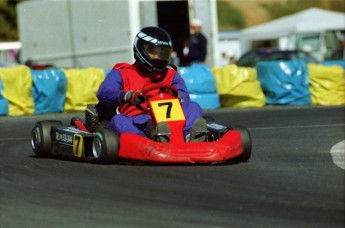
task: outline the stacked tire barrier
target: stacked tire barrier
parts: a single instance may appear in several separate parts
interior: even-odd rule
[[[217,92],[216,81],[210,69],[207,65],[195,63],[187,67],[180,67],[178,71],[184,80],[186,84],[187,90],[189,91],[191,100],[198,103],[203,109],[215,109],[220,107],[219,95]]]
[[[235,65],[229,65],[223,68],[216,68],[212,69],[213,74],[216,79],[217,85],[217,90],[220,96],[221,104],[222,108],[223,107],[245,108],[250,107],[263,107],[265,104],[265,97],[261,88],[260,83],[257,78],[257,74],[255,68],[250,68],[238,67]]]
[[[223,68],[215,68],[211,71],[205,64],[194,64],[188,67],[181,67],[179,71],[186,84],[192,100],[200,104],[203,109],[215,109],[221,107],[243,108],[260,107],[267,105],[345,105],[345,60],[332,61],[325,65],[317,64],[306,64],[300,61],[286,61],[260,62],[256,68],[248,68],[229,65]],[[0,67],[0,115],[15,116],[62,112],[84,111],[87,104],[97,102],[96,92],[109,71],[97,68],[77,69],[56,69],[32,70],[25,66],[16,66],[14,67]]]
[[[220,95],[221,105],[223,107],[242,108],[261,107],[265,105],[345,105],[345,60],[327,61],[325,65],[317,64],[308,64],[299,60],[293,60],[291,61],[281,61],[259,62],[255,68],[238,67],[234,65],[229,65],[223,68],[214,68],[212,70],[217,82],[217,90]]]
[[[32,93],[33,82],[30,70],[27,66],[19,66],[17,67],[10,67],[0,68],[0,79],[2,86],[1,96],[0,99],[1,99],[0,103],[6,104],[1,107],[0,113],[3,115],[9,115],[13,116],[34,114],[34,99]]]
[[[339,66],[343,68],[345,71],[345,60],[327,60],[329,61],[324,61],[322,64],[326,66]]]
[[[266,98],[266,104],[273,105],[311,105],[311,97],[309,88],[308,71],[307,65],[304,61],[300,60],[294,60],[292,61],[279,61],[263,62],[259,62],[256,67],[258,74],[258,78],[261,84],[261,86]]]
[[[67,86],[67,80],[65,75],[63,71],[59,69],[48,69],[46,70],[32,70],[31,72],[33,83],[32,90],[32,94],[34,99],[35,105],[35,114],[51,113],[58,112],[64,112],[64,103],[66,98]]]
[[[327,66],[315,64],[308,64],[309,75],[309,79],[311,95],[312,103],[314,105],[341,105],[345,104],[345,76],[344,69],[339,65],[333,65]]]
[[[3,84],[1,80],[0,81],[0,115],[8,115],[8,100],[4,98],[2,94],[3,92]]]
[[[79,111],[84,111],[87,104],[94,104],[99,102],[96,96],[99,87],[105,77],[105,72],[103,69],[93,68],[89,68],[87,69],[73,69],[63,70],[67,78],[67,88],[66,99],[64,105],[64,109],[66,112]]]
[[[97,103],[96,93],[100,84],[105,79],[105,70],[96,68],[78,69],[56,69],[32,70],[25,66],[10,67],[0,68],[0,115],[8,115],[13,116],[63,112],[84,111],[87,104],[92,103]]]

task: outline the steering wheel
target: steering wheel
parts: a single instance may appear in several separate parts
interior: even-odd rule
[[[178,97],[178,92],[176,88],[174,86],[165,84],[154,84],[156,85],[151,85],[142,90],[142,93],[146,101],[147,99],[148,101],[148,96],[150,92],[155,90],[159,89],[158,94],[163,93],[169,94],[175,97]],[[148,111],[148,107],[146,102],[138,105],[137,104],[137,108],[142,109],[140,110]]]
[[[178,93],[177,89],[173,86],[172,85],[160,84],[157,84],[149,86],[142,90],[142,92],[145,98],[148,93],[154,90],[155,90],[159,89],[158,93],[166,93],[171,95],[175,97],[178,97]]]

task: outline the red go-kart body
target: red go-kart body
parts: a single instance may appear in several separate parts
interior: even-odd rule
[[[186,142],[183,132],[186,121],[181,105],[176,88],[168,85],[157,85],[146,89],[143,93],[146,101],[138,107],[151,114],[155,126],[160,122],[166,122],[170,130],[169,138],[169,142],[159,142],[153,139],[129,133],[124,133],[119,136],[116,132],[106,128],[100,128],[97,111],[88,112],[88,106],[86,110],[85,124],[78,118],[72,118],[70,127],[62,126],[62,122],[57,120],[41,121],[37,122],[32,131],[32,149],[37,156],[44,157],[54,156],[55,157],[64,157],[101,163],[114,163],[124,160],[131,160],[160,163],[212,163],[233,160],[240,162],[247,161],[251,155],[252,144],[250,135],[247,129],[243,127],[228,127],[218,124],[213,121],[207,121],[207,131],[204,132],[206,140],[202,142]]]
[[[170,141],[166,143],[157,142],[131,133],[125,133],[120,136],[120,145],[118,154],[119,158],[133,159],[137,160],[153,162],[178,163],[208,163],[224,161],[240,156],[243,152],[242,141],[240,132],[233,130],[226,132],[218,141],[208,142],[185,142],[185,140],[182,132],[186,121],[183,116],[175,120],[171,115],[169,120],[169,118],[164,118],[169,127],[171,132]],[[171,113],[172,115],[174,111],[179,112],[182,109],[178,100],[178,99],[167,93],[160,93],[160,94],[151,98],[148,102],[151,110],[154,110],[152,103],[156,101],[159,102],[172,102],[176,107],[177,111],[173,107]],[[153,113],[154,121],[158,123],[157,113]]]

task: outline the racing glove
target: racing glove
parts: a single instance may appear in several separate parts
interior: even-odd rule
[[[135,106],[139,105],[144,102],[145,102],[145,99],[141,91],[139,90],[133,91],[131,90],[127,92],[126,93],[124,97],[124,100],[128,103],[132,105],[136,105]]]

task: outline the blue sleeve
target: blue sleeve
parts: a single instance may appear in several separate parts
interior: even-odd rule
[[[188,91],[186,87],[186,85],[183,79],[177,71],[174,76],[174,78],[172,84],[178,91],[181,99],[184,101],[190,101],[190,97]]]
[[[123,91],[123,81],[120,72],[117,70],[111,70],[108,74],[105,79],[101,84],[98,91],[96,95],[100,103],[111,103],[115,105],[116,106],[122,105],[125,101],[124,102],[125,91]]]

